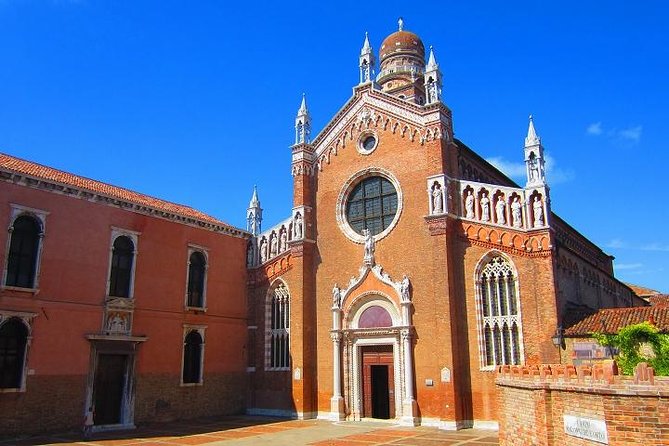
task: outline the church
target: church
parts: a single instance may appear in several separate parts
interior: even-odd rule
[[[239,413],[334,420],[390,419],[407,426],[427,425],[448,429],[497,427],[496,369],[499,365],[553,363],[563,360],[551,338],[567,327],[578,311],[644,305],[632,290],[613,276],[613,259],[552,211],[542,142],[530,116],[522,155],[526,165],[526,184],[518,185],[453,136],[452,115],[442,96],[442,75],[434,53],[400,19],[398,30],[386,37],[376,55],[366,35],[359,57],[360,80],[349,99],[314,138],[305,97],[296,115],[292,156],[293,203],[284,220],[270,228],[262,228],[262,207],[256,190],[247,209],[247,229],[236,228],[194,209],[0,153],[0,220],[8,229],[0,234],[2,281],[0,285],[0,434],[75,428],[87,411],[94,410],[95,430],[130,428],[139,423]]]

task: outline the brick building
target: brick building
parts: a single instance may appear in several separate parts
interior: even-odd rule
[[[10,229],[0,237],[0,246],[6,246],[0,292],[0,432],[76,427],[87,407],[94,403],[98,428],[126,426],[139,422],[248,411],[252,413],[354,420],[365,418],[396,419],[405,425],[434,425],[446,428],[497,426],[495,371],[496,365],[536,364],[560,359],[550,339],[573,307],[603,308],[641,305],[633,291],[613,277],[612,259],[552,212],[545,175],[543,147],[530,118],[523,156],[527,166],[527,184],[517,185],[453,136],[451,112],[442,99],[440,67],[417,35],[400,28],[385,39],[380,49],[380,69],[375,76],[375,55],[366,37],[360,56],[360,81],[350,99],[312,141],[309,115],[304,98],[295,121],[296,139],[292,147],[293,207],[285,220],[266,230],[261,230],[262,210],[255,190],[247,212],[248,230],[237,229],[192,209],[4,155],[0,156],[0,220]]]

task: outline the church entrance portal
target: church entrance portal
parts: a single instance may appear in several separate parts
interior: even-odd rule
[[[390,344],[381,346],[367,346],[362,348],[363,403],[363,417],[383,419],[388,419],[395,418],[395,396],[394,381],[393,348]]]

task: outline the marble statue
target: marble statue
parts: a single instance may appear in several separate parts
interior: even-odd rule
[[[369,229],[363,229],[363,235],[365,236],[364,251],[364,263],[374,265],[374,261],[375,243],[374,237]]]
[[[440,214],[443,212],[443,208],[442,191],[441,187],[437,182],[433,187],[432,194],[433,214]]]
[[[512,223],[513,227],[519,228],[522,227],[522,206],[519,197],[515,197],[515,198],[511,205]]]
[[[282,230],[280,234],[279,252],[282,252],[286,250],[287,246],[287,234],[285,230]]]
[[[301,215],[299,212],[295,214],[294,221],[294,238],[299,239],[303,238],[303,220]]]
[[[333,301],[333,308],[339,308],[341,304],[341,291],[337,284],[335,284],[332,291]]]
[[[480,200],[481,210],[481,220],[484,221],[489,221],[490,219],[490,210],[489,203],[490,201],[487,195],[485,192]]]
[[[474,214],[474,197],[471,190],[467,192],[467,196],[465,200],[465,207],[466,213],[465,217],[469,219],[474,219],[475,215]]]
[[[500,196],[497,201],[496,206],[495,204],[496,212],[497,223],[502,225],[506,224],[505,211],[506,204],[504,200],[503,196]]]
[[[404,275],[404,276],[400,284],[401,298],[403,303],[404,302],[409,302],[410,300],[410,281],[407,275]]]
[[[277,235],[273,233],[270,237],[270,256],[272,257],[277,255],[278,251],[278,240]]]
[[[534,216],[534,226],[535,228],[544,226],[543,205],[541,200],[537,195],[533,204]]]
[[[266,238],[263,237],[260,243],[260,257],[261,263],[266,261],[268,257],[267,242]]]

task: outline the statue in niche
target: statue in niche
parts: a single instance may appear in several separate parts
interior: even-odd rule
[[[281,252],[285,251],[287,247],[287,234],[285,230],[282,230],[280,234],[279,252],[280,251]]]
[[[471,190],[469,190],[466,197],[465,202],[465,207],[466,213],[465,217],[469,219],[474,219],[474,197]]]
[[[272,257],[277,255],[278,251],[278,239],[275,233],[272,233],[270,237],[270,256]]]
[[[262,237],[260,244],[260,258],[261,262],[265,262],[267,259],[268,255],[267,242],[266,238]]]
[[[522,206],[520,202],[519,197],[515,197],[515,198],[511,205],[512,223],[513,227],[519,228],[522,227]]]
[[[363,229],[363,235],[365,236],[364,251],[364,263],[370,265],[374,265],[374,261],[375,243],[374,237],[369,229]]]
[[[535,228],[544,226],[543,204],[540,198],[537,195],[533,204],[534,216],[534,226]]]
[[[114,333],[124,333],[127,331],[126,322],[126,318],[121,316],[119,313],[114,313],[114,315],[108,317],[107,324],[107,331]]]
[[[410,302],[410,281],[407,275],[405,274],[400,284],[401,298],[402,302]]]
[[[303,220],[301,215],[298,211],[294,218],[294,238],[299,239],[303,238]]]
[[[254,262],[254,253],[253,244],[251,243],[249,243],[247,250],[247,266],[253,266]]]
[[[539,164],[537,160],[535,155],[533,153],[530,155],[529,166],[529,177],[530,182],[538,181],[539,177]]]
[[[340,308],[341,302],[341,291],[337,284],[335,282],[335,284],[332,291],[333,303],[333,308]]]
[[[439,183],[435,183],[432,190],[432,196],[433,214],[441,214],[443,211],[443,206],[442,191],[441,187]]]
[[[506,204],[502,195],[500,195],[495,206],[496,210],[496,213],[497,223],[502,225],[506,224],[505,214],[505,210]]]
[[[481,210],[481,220],[484,221],[489,221],[490,219],[490,210],[489,203],[490,201],[487,195],[488,194],[484,192],[481,199],[480,198]]]

